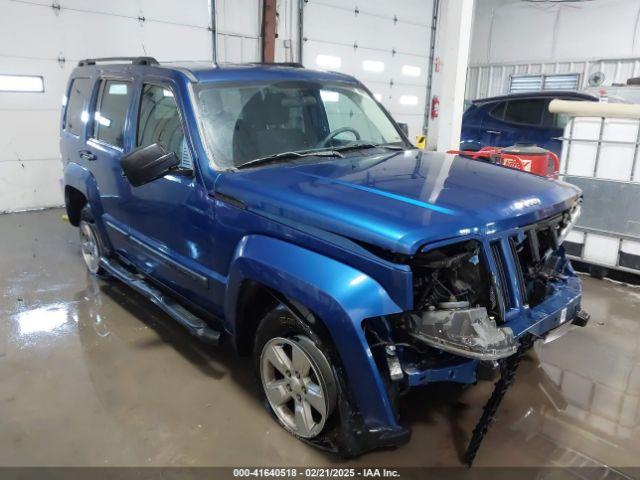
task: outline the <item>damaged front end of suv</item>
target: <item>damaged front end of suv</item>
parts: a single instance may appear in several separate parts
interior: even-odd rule
[[[500,376],[496,389],[475,432],[465,459],[470,465],[488,425],[511,381],[521,355],[538,339],[549,341],[564,334],[574,325],[585,326],[589,316],[580,309],[581,287],[561,244],[579,215],[581,199],[567,211],[537,223],[500,232],[487,232],[483,235],[469,235],[463,240],[442,242],[424,247],[415,255],[404,260],[411,268],[413,279],[413,310],[395,315],[364,320],[363,327],[372,353],[380,370],[385,373],[390,395],[397,395],[413,387],[444,381],[471,384],[480,379],[493,379]]]

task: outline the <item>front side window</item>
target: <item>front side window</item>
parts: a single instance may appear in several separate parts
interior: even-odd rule
[[[94,138],[114,147],[123,148],[124,144],[124,129],[131,96],[131,83],[117,80],[103,80],[100,97],[96,109],[94,117]]]
[[[137,146],[142,147],[157,143],[164,147],[169,152],[174,152],[181,161],[182,168],[192,168],[191,156],[187,145],[176,102],[172,91],[165,87],[148,84],[143,87],[138,121],[137,136]]]
[[[362,143],[381,145],[404,145],[402,138],[394,125],[377,103],[368,93],[354,85],[305,81],[292,81],[279,83],[224,86],[202,84],[196,88],[196,96],[202,125],[208,146],[216,164],[223,167],[238,166],[255,159],[286,152],[306,152]]]
[[[69,132],[75,135],[80,135],[88,118],[88,114],[84,109],[88,102],[87,101],[90,95],[91,80],[87,78],[77,78],[72,81],[68,96],[66,101],[67,103],[64,121],[64,129]]]

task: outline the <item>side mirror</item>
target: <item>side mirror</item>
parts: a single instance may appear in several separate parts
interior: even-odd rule
[[[121,158],[121,165],[124,175],[133,186],[137,187],[148,183],[164,176],[179,166],[180,162],[174,152],[168,152],[160,145],[154,142],[154,144],[134,150]]]
[[[398,125],[405,135],[406,136],[408,137],[409,133],[409,131],[408,124],[403,122],[397,122]]]
[[[480,143],[475,141],[462,141],[460,144],[460,150],[465,151],[478,151],[482,148]]]

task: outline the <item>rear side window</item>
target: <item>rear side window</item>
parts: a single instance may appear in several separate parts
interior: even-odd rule
[[[161,86],[146,84],[143,88],[138,123],[137,146],[142,147],[157,143],[163,146],[167,151],[174,152],[181,161],[181,166],[185,168],[191,168],[191,158],[181,123],[177,105],[171,90]]]
[[[527,100],[513,100],[508,102],[505,114],[504,120],[509,122],[521,124],[534,125],[540,125],[542,118],[542,116],[546,103],[543,99],[529,99]]]
[[[132,91],[131,83],[118,80],[103,80],[99,99],[96,108],[94,122],[94,138],[114,147],[123,148],[124,144],[124,128]]]
[[[64,129],[69,132],[79,136],[82,132],[84,124],[87,121],[88,115],[84,109],[90,94],[91,81],[87,78],[77,78],[72,81],[68,96],[64,122]]]

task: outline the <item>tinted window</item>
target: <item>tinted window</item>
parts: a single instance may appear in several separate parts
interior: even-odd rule
[[[489,115],[495,118],[502,120],[504,117],[504,115],[506,107],[506,102],[500,102],[494,107],[490,110]]]
[[[91,80],[86,78],[75,78],[71,85],[68,96],[64,122],[65,130],[77,135],[82,133],[83,126],[87,119],[87,114],[85,113],[84,123],[82,114],[90,94]]]
[[[168,151],[172,151],[182,160],[183,166],[189,167],[190,157],[174,96],[170,90],[161,86],[153,85],[145,85],[143,89],[138,122],[137,146],[146,146],[156,143],[160,144]]]
[[[541,121],[543,112],[546,104],[545,100],[535,99],[530,99],[528,100],[513,100],[508,102],[505,114],[504,120],[509,122],[522,124],[539,125]]]
[[[124,143],[124,126],[131,96],[131,83],[117,80],[106,80],[102,82],[102,88],[100,98],[96,109],[94,123],[94,138],[116,147],[122,148]]]

